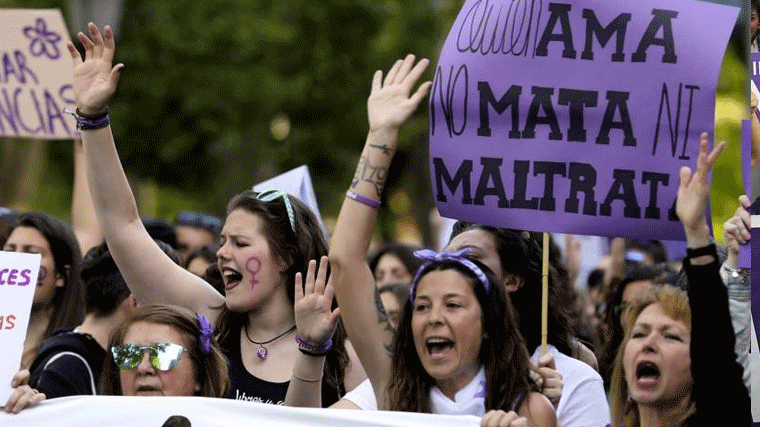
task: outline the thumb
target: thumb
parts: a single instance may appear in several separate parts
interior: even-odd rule
[[[13,377],[11,383],[11,387],[17,387],[28,384],[30,377],[30,371],[25,369],[16,373]]]
[[[556,370],[556,366],[554,358],[552,354],[550,353],[546,353],[548,354],[541,355],[538,360],[538,366],[541,367],[547,367],[551,369]]]
[[[122,73],[125,67],[124,63],[119,63],[112,68],[109,78],[109,82],[114,88],[117,86],[120,79]]]

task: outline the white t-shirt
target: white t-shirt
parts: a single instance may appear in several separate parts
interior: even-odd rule
[[[343,398],[353,403],[361,410],[378,410],[376,397],[371,383],[369,379],[366,379],[352,390],[347,393]]]
[[[465,387],[458,391],[453,401],[444,395],[437,387],[433,387],[430,392],[430,403],[431,413],[435,414],[452,415],[471,415],[482,417],[485,413],[485,370],[482,366],[477,374]],[[377,403],[373,388],[369,380],[366,380],[343,397],[350,401],[363,410],[377,410]]]
[[[556,413],[558,422],[562,427],[604,427],[610,423],[610,412],[601,376],[592,368],[585,363],[562,353],[553,346],[548,344],[548,350],[554,357],[556,369],[563,377],[563,390]],[[540,345],[531,357],[532,363],[537,364],[541,351]]]

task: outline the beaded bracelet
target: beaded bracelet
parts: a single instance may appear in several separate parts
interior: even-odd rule
[[[348,190],[345,196],[358,202],[366,205],[377,210],[380,206],[380,201],[373,200],[356,193],[352,190]]]
[[[327,343],[323,345],[316,344],[308,342],[304,340],[298,334],[294,337],[298,345],[298,349],[303,353],[307,355],[317,357],[324,356],[332,349],[333,345],[332,339],[329,339]]]
[[[103,128],[110,124],[109,112],[107,108],[103,113],[95,115],[83,114],[78,108],[73,112],[65,108],[64,112],[71,114],[76,120],[78,130],[93,130]]]

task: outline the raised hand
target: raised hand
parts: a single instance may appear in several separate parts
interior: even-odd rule
[[[729,267],[736,269],[738,266],[739,245],[749,243],[751,236],[750,230],[751,224],[751,218],[748,210],[751,204],[750,200],[745,194],[739,197],[740,206],[736,210],[735,215],[723,224],[723,228],[728,254],[726,261]]]
[[[708,147],[708,133],[702,133],[700,137],[700,147],[696,170],[693,174],[690,168],[683,166],[680,171],[680,182],[677,194],[676,211],[678,217],[683,225],[688,238],[690,234],[698,233],[702,236],[705,232],[709,233],[709,228],[706,221],[706,211],[711,182],[710,173],[716,160],[725,146],[725,142],[721,142],[710,151]]]
[[[324,255],[320,260],[318,271],[316,261],[311,260],[308,267],[305,286],[303,285],[301,273],[296,273],[295,284],[295,300],[294,309],[297,328],[298,333],[303,340],[312,344],[323,345],[331,338],[337,325],[339,314],[339,308],[331,309],[334,293],[333,285],[326,282],[326,277],[328,265],[328,258]]]
[[[376,71],[373,77],[371,93],[368,99],[368,112],[370,132],[386,130],[397,131],[416,109],[422,100],[428,93],[432,82],[426,82],[420,85],[416,92],[410,96],[412,89],[429,64],[429,60],[423,58],[414,66],[415,56],[410,54],[403,60],[397,60],[387,74],[383,81],[381,70]]]
[[[112,66],[115,48],[114,37],[112,30],[109,26],[105,26],[102,37],[95,24],[89,22],[88,27],[91,39],[81,32],[77,35],[85,50],[85,57],[84,62],[73,43],[68,42],[67,47],[72,57],[74,67],[73,80],[73,85],[77,107],[81,113],[88,115],[96,115],[105,111],[110,98],[115,92],[124,64],[119,64]]]

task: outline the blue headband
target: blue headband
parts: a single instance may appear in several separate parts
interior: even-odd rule
[[[483,285],[487,292],[491,286],[485,273],[474,263],[465,257],[472,249],[470,248],[464,248],[456,252],[444,251],[437,253],[428,249],[418,250],[414,252],[414,256],[427,261],[420,267],[419,267],[412,282],[410,290],[410,301],[413,302],[416,294],[417,285],[422,275],[430,266],[446,261],[453,261],[465,267],[472,272]]]

